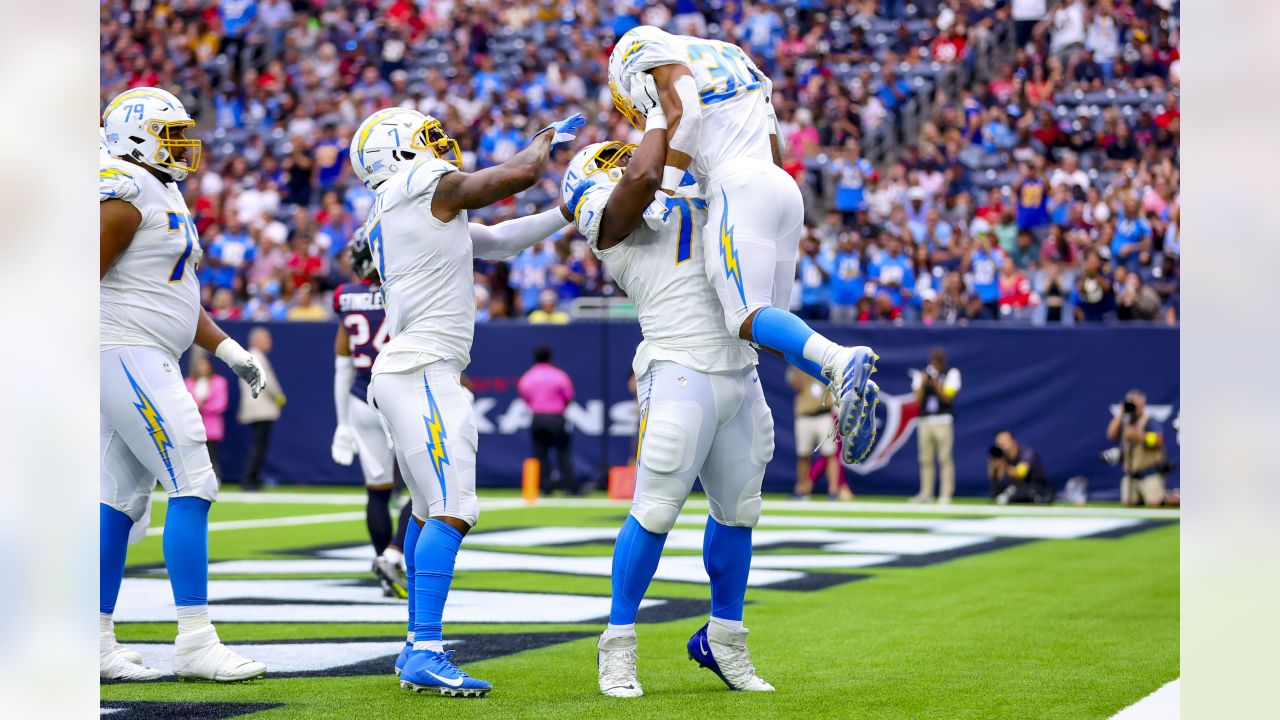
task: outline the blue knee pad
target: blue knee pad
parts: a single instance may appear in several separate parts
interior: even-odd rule
[[[100,504],[100,613],[112,614],[117,600],[125,569],[128,539],[133,522],[126,514],[105,504]]]
[[[164,556],[176,607],[208,604],[208,518],[211,502],[202,498],[186,496],[170,498],[165,519],[163,542]]]

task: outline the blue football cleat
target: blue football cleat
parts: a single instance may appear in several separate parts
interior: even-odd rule
[[[856,401],[858,420],[852,435],[843,438],[842,459],[846,464],[859,464],[866,460],[873,448],[877,433],[875,414],[878,404],[879,387],[874,381],[868,381],[863,397]]]
[[[865,391],[871,375],[877,370],[875,365],[879,358],[869,347],[859,346],[843,349],[830,368],[824,369],[824,375],[829,379],[829,386],[838,403],[837,432],[846,438],[854,434],[860,419],[860,401],[864,400]]]
[[[747,629],[737,631],[708,623],[703,626],[688,640],[687,647],[689,658],[703,667],[712,670],[732,690],[755,692],[771,692],[776,688],[757,676],[746,646]]]
[[[409,656],[400,673],[400,687],[418,692],[431,692],[458,697],[483,697],[493,688],[490,682],[471,677],[452,662],[453,651],[437,652],[426,650],[415,650]]]
[[[395,662],[394,671],[397,676],[399,676],[409,657],[413,650],[413,643],[407,641],[398,656]]]

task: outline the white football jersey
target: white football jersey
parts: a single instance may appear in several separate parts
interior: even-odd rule
[[[627,32],[618,42],[610,56],[609,75],[625,96],[629,91],[633,75],[664,65],[678,64],[687,67],[693,75],[701,100],[702,120],[698,144],[690,170],[703,188],[708,174],[726,160],[748,157],[772,164],[772,153],[769,138],[773,125],[766,112],[761,82],[754,73],[763,74],[745,52],[736,45],[720,41],[671,34],[652,26],[639,26]]]
[[[642,377],[651,363],[664,359],[706,373],[727,372],[754,365],[758,357],[749,344],[727,332],[717,294],[708,282],[698,232],[705,220],[705,203],[699,198],[676,196],[667,201],[672,208],[667,224],[656,232],[643,223],[619,244],[604,250],[597,249],[600,226],[608,199],[616,185],[604,183],[587,191],[578,206],[574,221],[598,257],[635,304],[644,339],[638,347],[632,366],[637,378]]]
[[[473,246],[468,227],[468,212],[462,211],[449,223],[441,223],[431,212],[432,199],[440,177],[457,169],[447,162],[433,158],[417,162],[411,169],[398,173],[378,187],[365,229],[382,282],[386,319],[392,340],[384,346],[374,363],[371,374],[406,372],[436,361],[458,362],[463,369],[468,363],[474,333],[475,301],[473,286]]]
[[[141,213],[141,220],[129,247],[121,253],[100,283],[100,349],[126,346],[150,346],[167,352],[176,358],[188,349],[194,340],[200,308],[200,289],[196,271],[202,252],[195,225],[177,183],[162,182],[141,166],[116,158],[102,158],[100,162],[100,202],[117,199],[130,203]]]

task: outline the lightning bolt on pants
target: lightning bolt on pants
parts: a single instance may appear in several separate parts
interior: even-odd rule
[[[707,219],[700,235],[708,279],[716,290],[724,311],[727,328],[736,335],[743,322],[756,310],[770,306],[785,308],[789,305],[804,214],[803,200],[795,180],[774,165],[747,157],[728,162],[711,174],[703,191],[708,201]]]
[[[470,396],[459,384],[460,368],[454,363],[436,362],[409,372],[379,374],[374,376],[370,393],[373,405],[387,422],[413,503],[413,514],[420,519],[444,516],[458,518],[474,526],[478,519],[478,505],[475,492],[475,463],[478,435]]]

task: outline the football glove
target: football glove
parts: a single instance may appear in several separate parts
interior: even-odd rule
[[[630,98],[634,108],[642,115],[646,115],[655,107],[660,107],[660,100],[656,82],[651,74],[644,72],[634,74],[630,86]]]
[[[265,387],[266,381],[262,370],[252,355],[233,339],[227,338],[218,345],[215,351],[215,355],[230,367],[237,376],[247,384],[253,397],[257,398]]]
[[[335,430],[331,445],[331,451],[332,459],[339,465],[348,466],[352,464],[358,449],[354,432],[348,425],[339,424]]]
[[[553,123],[539,131],[535,136],[539,135],[543,132],[550,130],[554,132],[552,140],[552,148],[559,144],[573,140],[576,136],[576,131],[584,125],[586,121],[585,117],[580,113],[575,114]]]

